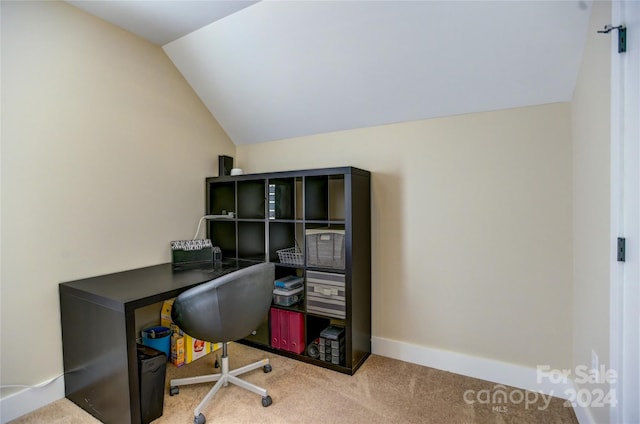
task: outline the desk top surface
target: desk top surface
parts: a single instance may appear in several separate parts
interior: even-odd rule
[[[202,283],[207,282],[226,274],[251,265],[256,262],[232,260],[225,260],[220,264],[180,269],[174,269],[171,263],[162,264],[62,283],[59,286],[60,294],[71,294],[115,310],[124,310],[130,308],[135,308],[154,303],[177,296],[181,292]]]

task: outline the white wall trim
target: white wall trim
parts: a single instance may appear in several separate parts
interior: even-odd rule
[[[640,422],[640,406],[637,401],[640,394],[640,365],[638,359],[640,351],[640,329],[638,323],[639,297],[638,277],[640,273],[640,226],[638,218],[640,207],[640,176],[637,169],[640,159],[640,121],[638,117],[640,113],[640,28],[640,3],[633,1],[616,1],[612,2],[612,25],[624,24],[627,28],[627,52],[622,54],[617,53],[617,36],[612,37],[611,60],[611,225],[610,308],[610,367],[618,372],[618,378],[610,385],[617,395],[618,405],[610,408],[610,422],[614,424]],[[616,237],[626,237],[626,261],[622,263],[616,260]]]
[[[0,399],[0,423],[4,424],[19,417],[65,397],[65,391],[64,378],[60,377],[48,382],[45,382],[40,385],[25,389],[7,396]]]
[[[538,392],[560,398],[567,399],[571,393],[575,393],[576,387],[569,377],[566,382],[553,383],[547,378],[538,379],[538,369],[505,362],[438,349],[430,348],[380,337],[372,337],[372,353],[379,355],[470,377],[484,380],[529,391]],[[575,406],[574,411],[580,424],[596,424],[588,410],[583,407]]]

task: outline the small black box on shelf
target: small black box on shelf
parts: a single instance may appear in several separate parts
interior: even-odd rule
[[[228,176],[231,174],[231,170],[233,167],[233,158],[229,156],[219,155],[219,176]]]
[[[335,326],[329,326],[320,333],[319,343],[320,359],[326,362],[330,362],[334,364],[341,365],[344,363],[345,353],[344,328]]]

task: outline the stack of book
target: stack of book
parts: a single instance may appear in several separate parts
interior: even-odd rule
[[[273,300],[274,304],[281,306],[290,306],[301,301],[304,295],[304,287],[303,285],[304,281],[303,277],[299,277],[291,275],[285,277],[276,279],[274,283]]]

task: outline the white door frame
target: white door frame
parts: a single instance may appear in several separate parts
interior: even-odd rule
[[[610,329],[610,367],[617,372],[618,378],[610,384],[615,393],[619,405],[610,407],[611,423],[640,423],[640,214],[640,148],[640,2],[614,0],[612,4],[612,26],[625,25],[627,29],[627,52],[618,54],[618,32],[613,30],[612,39],[611,95],[611,228]],[[626,259],[625,263],[617,261],[617,237],[626,238]]]

